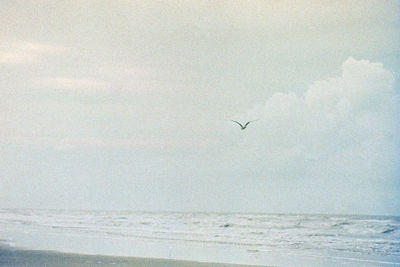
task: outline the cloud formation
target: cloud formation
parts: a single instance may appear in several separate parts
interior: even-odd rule
[[[357,60],[350,58],[342,64],[342,75],[338,77],[316,82],[301,96],[294,93],[276,93],[269,98],[263,106],[258,106],[249,111],[249,116],[259,118],[263,121],[252,133],[248,140],[253,139],[256,134],[270,140],[268,147],[276,145],[296,148],[300,147],[306,154],[320,157],[325,154],[350,148],[351,146],[377,142],[387,145],[389,150],[391,144],[397,141],[399,126],[397,115],[400,109],[400,99],[394,88],[394,79],[392,74],[383,68],[381,63],[372,63],[366,60]]]
[[[0,53],[0,64],[20,64],[29,63],[37,61],[41,57],[47,55],[58,55],[63,53],[69,49],[62,46],[47,44],[36,42],[20,42],[6,45],[3,45],[8,43],[4,43],[0,47],[3,52]]]
[[[241,142],[241,153],[248,153],[248,167],[265,169],[261,175],[268,179],[286,179],[291,181],[302,180],[302,186],[309,186],[308,192],[314,197],[328,195],[333,202],[347,195],[348,200],[331,204],[341,211],[347,206],[359,208],[359,212],[370,212],[372,201],[382,211],[398,200],[396,189],[400,144],[400,121],[398,117],[400,110],[400,96],[395,92],[393,75],[379,63],[349,58],[342,65],[341,76],[313,83],[306,92],[300,95],[293,93],[274,93],[263,105],[257,106],[248,111],[248,118],[259,118],[258,123],[248,129]],[[317,192],[312,192],[313,185],[318,188]],[[291,192],[307,192],[301,189]]]

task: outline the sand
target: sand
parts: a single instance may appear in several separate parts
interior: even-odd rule
[[[43,267],[41,266],[67,267],[80,266],[78,267],[101,266],[123,266],[158,267],[207,267],[226,267],[230,266],[235,267],[245,267],[250,265],[241,265],[231,264],[213,263],[197,262],[176,260],[164,259],[125,257],[106,256],[98,255],[86,255],[48,251],[41,251],[17,249],[12,249],[0,248],[0,266],[15,267]]]

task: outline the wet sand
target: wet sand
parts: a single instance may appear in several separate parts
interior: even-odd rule
[[[110,266],[120,266],[125,267],[129,266],[152,267],[222,267],[226,267],[230,266],[235,267],[253,267],[256,265],[239,265],[233,264],[211,263],[186,261],[165,259],[126,257],[104,256],[100,255],[86,255],[48,251],[40,251],[30,250],[14,249],[0,248],[0,266],[15,267],[40,267],[44,266],[51,267],[69,267]]]

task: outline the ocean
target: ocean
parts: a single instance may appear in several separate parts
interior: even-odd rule
[[[0,243],[3,247],[45,250],[87,254],[160,258],[198,261],[279,266],[400,266],[400,217],[347,215],[266,214],[150,212],[108,211],[35,210],[25,209],[0,209]]]

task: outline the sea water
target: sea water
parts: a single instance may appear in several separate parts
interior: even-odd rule
[[[30,249],[51,250],[79,253],[179,259],[212,262],[289,266],[400,266],[400,217],[347,215],[266,214],[181,213],[175,212],[86,211],[9,209],[0,209],[0,242],[4,245]]]

